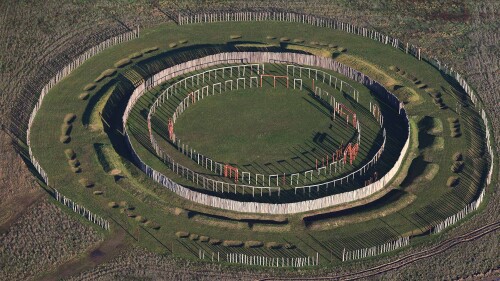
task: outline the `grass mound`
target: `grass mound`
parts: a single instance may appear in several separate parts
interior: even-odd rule
[[[79,167],[81,164],[78,159],[70,159],[72,160],[68,160],[68,165],[69,163],[70,167]]]
[[[457,152],[453,155],[452,160],[457,161],[461,161],[463,160],[463,156],[461,152]]]
[[[268,242],[265,244],[266,248],[271,249],[279,249],[283,247],[283,245],[277,242]]]
[[[157,223],[150,221],[149,221],[145,223],[145,226],[149,228],[157,230],[160,229],[160,225]]]
[[[131,54],[127,57],[130,59],[135,59],[141,57],[142,57],[143,54],[140,52],[136,52]]]
[[[108,203],[108,207],[113,208],[117,208],[118,206],[118,204],[116,202],[112,201]]]
[[[75,121],[76,119],[76,115],[72,113],[67,113],[69,114],[66,114],[64,118],[64,122],[67,124],[69,124]]]
[[[87,100],[89,97],[90,96],[89,93],[85,92],[83,93],[82,93],[77,97],[81,100]]]
[[[141,52],[144,54],[145,54],[157,51],[159,48],[158,46],[154,46],[154,47],[147,48],[142,50]],[[186,40],[185,40],[186,42],[188,41]],[[182,39],[181,41],[183,41]]]
[[[249,248],[254,248],[261,247],[265,244],[263,242],[259,241],[247,241],[244,243],[244,247]]]
[[[103,191],[97,190],[99,191],[94,191],[93,194],[96,195],[102,195],[103,193]]]
[[[60,135],[59,141],[64,144],[68,144],[71,140],[71,137],[66,135],[62,135],[61,137]]]
[[[85,178],[83,178],[79,180],[79,183],[85,187],[88,188],[93,187],[95,185],[94,182]]]
[[[219,239],[210,238],[209,243],[209,244],[214,245],[219,245],[223,242]]]
[[[115,63],[114,62],[114,67],[119,68],[125,67],[126,66],[132,62],[132,60],[128,58],[125,58],[120,60]]]
[[[282,37],[281,36],[280,41],[285,42],[291,41],[290,40],[290,38],[286,37]]]
[[[76,154],[74,150],[72,149],[65,149],[64,153],[65,153],[67,159],[70,160],[76,159]]]
[[[81,167],[71,167],[72,172],[75,173],[81,173],[82,171]]]
[[[292,41],[295,43],[304,43],[304,39],[297,38]]]
[[[199,235],[197,234],[190,234],[189,237],[190,240],[195,241],[199,239]]]
[[[96,85],[95,83],[91,83],[87,84],[86,86],[84,86],[83,90],[86,91],[90,91],[94,89],[95,89]]]
[[[457,173],[461,172],[464,166],[464,162],[462,161],[456,161],[452,164],[451,169],[451,171],[455,173]]]
[[[185,238],[189,237],[190,233],[185,231],[178,231],[177,233],[176,231],[176,236],[179,238]]]
[[[111,69],[107,69],[100,74],[94,81],[95,83],[99,82],[108,77],[110,77],[116,74],[116,69],[112,68]]]
[[[210,239],[210,237],[206,236],[200,236],[199,239],[200,242],[208,242]]]
[[[223,246],[230,247],[241,247],[245,244],[241,241],[237,240],[224,240],[222,243]]]
[[[234,35],[230,35],[230,39],[238,39],[242,38],[242,35],[236,34],[232,34]]]
[[[188,40],[184,39],[182,39],[178,41],[180,44],[184,44],[188,43]]]
[[[177,45],[176,43],[170,43],[169,46],[170,48],[174,48],[178,46]]]
[[[147,221],[147,218],[144,217],[140,215],[139,215],[135,217],[135,219],[137,222],[144,223]]]
[[[454,176],[450,176],[447,181],[447,183],[446,183],[448,187],[454,187],[458,185],[459,183],[459,177]]]
[[[61,135],[65,136],[69,136],[71,132],[72,128],[72,126],[73,125],[69,124],[66,123],[61,126]]]

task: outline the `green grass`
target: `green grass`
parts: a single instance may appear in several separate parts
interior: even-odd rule
[[[309,142],[313,142],[317,135],[321,135],[328,140],[334,141],[336,147],[353,137],[355,130],[339,120],[334,123],[325,109],[317,110],[320,105],[312,96],[303,91],[268,87],[264,90],[241,90],[205,99],[192,106],[182,114],[175,125],[176,136],[205,155],[222,162],[244,165],[254,162],[261,164],[283,160],[291,161],[292,158],[297,156],[296,150],[302,145]],[[309,163],[310,167],[314,167],[314,163]],[[334,127],[328,128],[331,123]]]
[[[123,228],[131,234],[139,230],[140,240],[135,242],[152,251],[171,254],[173,245],[175,255],[190,258],[197,258],[197,248],[224,253],[235,250],[219,245],[224,240],[255,241],[295,244],[295,249],[242,248],[237,250],[250,254],[290,257],[320,252],[320,260],[331,261],[333,266],[337,266],[343,248],[352,249],[380,244],[406,233],[420,233],[431,224],[443,219],[459,210],[474,198],[484,175],[480,167],[484,166],[484,129],[479,116],[473,107],[464,108],[460,117],[451,109],[442,110],[435,106],[430,95],[411,81],[390,70],[390,65],[396,65],[407,72],[416,75],[428,88],[439,89],[446,104],[453,105],[459,98],[454,94],[455,86],[448,83],[438,71],[429,65],[388,46],[374,41],[332,30],[291,23],[252,22],[242,23],[177,26],[169,24],[143,30],[140,38],[105,50],[84,64],[53,88],[47,96],[35,120],[31,134],[31,141],[34,154],[50,177],[51,184],[71,199],[113,222],[112,227]],[[158,51],[145,54],[133,62],[151,61],[143,69],[155,70],[151,57],[167,60],[169,53],[200,44],[225,44],[232,34],[238,34],[244,29],[244,40],[255,42],[268,42],[269,28],[276,37],[300,38],[307,42],[332,42],[349,50],[341,56],[350,55],[363,60],[345,60],[359,65],[368,74],[379,75],[415,91],[422,99],[420,104],[408,108],[409,114],[418,118],[425,116],[442,120],[459,118],[461,137],[451,138],[451,126],[443,124],[442,132],[418,125],[424,146],[416,148],[424,161],[440,166],[439,173],[423,188],[418,188],[411,194],[417,197],[407,207],[386,216],[378,216],[366,221],[338,227],[334,230],[314,231],[305,229],[299,216],[288,216],[291,231],[276,232],[256,231],[249,229],[225,228],[199,223],[186,216],[178,216],[169,211],[176,208],[201,210],[206,213],[216,213],[221,211],[187,202],[156,184],[129,162],[118,132],[114,129],[107,135],[88,130],[80,117],[74,121],[71,133],[72,141],[67,144],[60,143],[61,125],[66,114],[70,112],[82,116],[97,103],[83,102],[78,98],[88,83],[92,86],[85,89],[93,99],[106,84],[118,82],[112,79],[105,79],[97,84],[91,84],[97,76],[123,58],[152,46],[158,46]],[[125,201],[135,206],[135,213],[161,226],[158,230],[141,228],[143,224],[121,212],[119,208],[109,208],[107,203]],[[449,188],[445,185],[449,177],[455,175],[450,168],[453,163],[453,154],[461,150],[464,155],[464,166],[460,174],[460,182],[455,188]],[[102,144],[106,146],[105,158],[113,167],[121,170],[125,176],[118,179],[103,169],[95,148],[95,144]],[[64,154],[66,149],[73,149],[83,170],[78,174],[73,173],[66,161],[74,156]],[[178,230],[210,237],[209,243],[177,238]],[[443,138],[444,146],[443,150],[435,150],[432,145],[425,145],[428,133]],[[139,71],[137,64],[130,64],[117,70],[115,78],[132,69]],[[81,178],[92,179],[96,187],[82,189]],[[169,48],[168,43],[189,40],[186,44],[174,49]],[[421,237],[413,241],[427,241],[429,237]],[[222,212],[228,216],[238,216],[233,212]],[[398,135],[389,135],[389,139],[397,139]],[[103,192],[100,196],[93,195],[97,191]],[[406,191],[412,187],[402,187]],[[162,165],[157,159],[156,165]]]

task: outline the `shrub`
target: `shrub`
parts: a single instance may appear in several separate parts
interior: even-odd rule
[[[72,123],[76,118],[76,115],[72,113],[67,113],[69,114],[66,114],[64,118],[64,122],[68,124]]]
[[[338,51],[342,52],[346,52],[347,50],[347,49],[343,47],[339,47],[338,50]]]
[[[271,249],[278,249],[282,247],[282,244],[275,242],[268,242],[265,244],[266,248]]]
[[[93,90],[96,86],[96,84],[94,83],[90,83],[86,85],[83,89],[85,91],[89,91]]]
[[[178,41],[180,44],[184,44],[188,43],[188,40],[186,39],[182,39]]]
[[[66,156],[67,159],[72,160],[70,159],[74,159],[76,158],[76,154],[73,149],[65,149],[64,152]]]
[[[200,236],[199,239],[200,242],[207,242],[211,239],[207,236]]]
[[[417,85],[417,88],[422,89],[424,89],[428,86],[426,84],[422,83],[421,83]]]
[[[94,191],[93,194],[96,195],[102,195],[103,193],[103,191]]]
[[[287,42],[291,40],[287,37],[282,37],[281,36],[280,41],[285,42]]]
[[[79,183],[83,185],[84,187],[89,188],[94,186],[94,182],[85,178],[83,178],[79,180]]]
[[[82,170],[81,167],[73,167],[71,168],[72,172],[77,173],[81,173]]]
[[[243,242],[238,240],[224,240],[222,243],[223,246],[230,247],[239,247],[243,246]]]
[[[114,69],[108,69],[102,72],[94,81],[95,82],[99,82],[103,80],[104,78],[112,76],[116,74],[116,69],[112,68]]]
[[[72,159],[68,160],[68,165],[69,163],[70,167],[79,167],[81,163],[80,163],[78,159],[74,158],[76,159]]]
[[[447,186],[450,187],[455,187],[459,182],[459,178],[455,176],[450,176],[447,181]]]
[[[392,66],[389,66],[389,69],[392,71],[399,71],[399,69],[395,66],[394,65],[390,65]],[[396,70],[397,68],[398,70]]]
[[[209,244],[214,245],[218,245],[222,243],[223,242],[219,239],[210,238],[209,243]]]
[[[66,124],[66,123],[61,126],[61,134],[63,135],[67,135],[69,136],[71,132],[72,128],[72,125],[70,124]]]
[[[458,132],[454,131],[451,133],[451,137],[456,138],[461,136],[461,132]]]
[[[178,231],[177,233],[176,231],[176,236],[179,238],[186,238],[191,234],[188,232],[182,231]]]
[[[457,152],[453,155],[452,160],[457,161],[461,161],[463,158],[463,156],[461,152]]]
[[[335,44],[329,44],[328,47],[332,48],[336,48],[339,46]]]
[[[234,35],[230,35],[230,39],[238,39],[242,38],[242,36],[238,34],[232,34]]]
[[[263,242],[259,241],[246,241],[244,244],[245,247],[248,248],[252,248],[261,247],[263,246]]]
[[[455,117],[456,118],[448,118],[448,121],[451,123],[459,123],[459,119]]]
[[[199,235],[197,234],[190,234],[189,237],[189,239],[194,241],[199,239]]]
[[[61,135],[63,136],[60,136],[59,140],[61,141],[59,142],[66,144],[70,142],[71,140],[70,136],[65,135]]]
[[[114,67],[119,68],[121,68],[131,63],[132,62],[131,59],[127,58],[123,58],[125,59],[122,59],[114,63]]]
[[[292,41],[295,43],[302,43],[305,41],[303,39],[297,38]]]
[[[311,40],[310,45],[315,45],[313,46],[318,45],[318,42],[316,41],[312,41]]]
[[[131,54],[127,57],[130,59],[135,59],[141,57],[142,57],[143,54],[140,52],[135,52]]]
[[[113,208],[117,208],[118,206],[118,204],[116,202],[112,201],[108,203],[108,207]]]
[[[265,37],[267,38],[265,39],[273,40],[277,38],[274,36],[269,35]]]
[[[142,50],[141,52],[144,54],[150,53],[158,50],[159,48],[156,46],[148,48]],[[187,43],[187,40],[186,41]]]
[[[453,163],[451,167],[451,171],[455,173],[458,173],[462,171],[464,164],[464,162],[462,161],[457,161]]]
[[[458,122],[456,123],[452,123],[451,126],[453,129],[460,128],[460,123]]]
[[[89,97],[90,96],[89,93],[85,92],[83,93],[81,93],[78,98],[81,100],[87,100]]]
[[[176,43],[170,43],[169,46],[170,48],[174,48],[178,46],[177,45]]]
[[[283,245],[285,249],[292,249],[296,248],[295,245],[288,243],[286,243]]]
[[[320,42],[319,45],[322,46],[328,46],[328,43],[324,42]]]
[[[120,207],[127,208],[128,210],[128,202],[124,201],[120,201],[119,203]]]

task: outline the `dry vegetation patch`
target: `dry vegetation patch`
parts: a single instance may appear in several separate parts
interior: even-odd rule
[[[90,247],[102,241],[102,237],[90,226],[82,224],[62,211],[52,203],[50,203],[46,200],[43,200],[38,203],[30,207],[27,211],[17,222],[12,225],[8,231],[0,236],[0,259],[2,262],[0,269],[0,274],[3,280],[23,280],[30,279],[39,274],[54,268],[56,265],[69,260],[77,256]]]

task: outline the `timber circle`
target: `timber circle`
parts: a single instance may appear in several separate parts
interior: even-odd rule
[[[59,72],[43,89],[29,121],[27,135],[30,160],[40,180],[58,201],[106,232],[124,229],[131,233],[138,229],[144,233],[136,243],[154,251],[189,259],[200,259],[212,262],[281,267],[327,266],[399,251],[440,235],[447,227],[476,212],[495,179],[489,122],[481,101],[460,75],[439,62],[425,56],[419,48],[377,32],[328,19],[292,13],[247,12],[179,16],[178,22],[140,31],[136,29],[108,40],[88,50]]]

